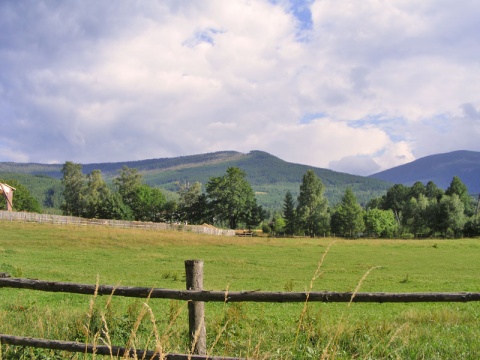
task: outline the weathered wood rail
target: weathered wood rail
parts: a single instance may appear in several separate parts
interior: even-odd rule
[[[126,287],[106,285],[97,285],[70,283],[18,278],[12,278],[3,273],[0,277],[0,288],[8,288],[27,289],[41,291],[70,293],[101,296],[106,295],[140,298],[184,300],[189,302],[189,333],[194,354],[185,355],[181,354],[158,354],[153,351],[136,350],[137,357],[142,358],[177,360],[189,359],[196,360],[239,359],[227,357],[214,357],[206,355],[206,335],[204,315],[204,302],[266,302],[275,303],[336,302],[401,303],[424,302],[465,302],[480,301],[480,292],[426,292],[408,293],[362,292],[281,292],[247,291],[236,292],[224,291],[207,291],[203,289],[203,260],[186,260],[185,264],[186,278],[186,290],[179,290],[159,288],[135,287]],[[94,353],[100,355],[123,356],[128,354],[132,355],[134,350],[116,347],[97,346],[63,341],[25,338],[0,334],[0,342],[5,344],[29,346],[74,352]]]
[[[47,349],[71,352],[93,354],[114,357],[123,357],[140,359],[177,360],[242,360],[238,358],[219,356],[212,356],[189,354],[161,354],[157,351],[150,350],[128,349],[124,347],[100,345],[96,345],[74,342],[55,340],[50,340],[35,338],[15,336],[0,334],[0,342],[6,344],[20,346],[24,346]]]
[[[96,291],[98,295],[109,295],[138,298],[150,298],[208,302],[269,302],[274,303],[311,302],[365,302],[384,303],[435,302],[461,302],[480,301],[480,292],[428,292],[406,293],[395,293],[375,292],[371,293],[335,292],[326,291],[320,292],[276,292],[254,291],[242,291],[238,292],[230,291],[182,290],[178,290],[159,288],[135,287],[117,287],[109,285],[101,285],[97,287],[93,285],[14,278],[0,278],[0,287],[36,290],[50,292],[61,292],[78,294],[93,295]]]

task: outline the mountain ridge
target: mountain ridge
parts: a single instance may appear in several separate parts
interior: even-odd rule
[[[429,155],[399,166],[370,175],[369,177],[410,186],[419,181],[425,184],[429,181],[433,181],[440,188],[446,189],[449,185],[454,176],[458,176],[467,187],[470,193],[480,193],[480,152],[464,150],[459,150],[451,152]]]
[[[416,160],[366,177],[300,164],[287,162],[264,151],[254,150],[247,153],[232,151],[224,151],[168,158],[156,158],[133,161],[82,164],[82,173],[87,174],[94,170],[100,170],[106,181],[110,181],[118,175],[118,171],[124,166],[137,169],[142,175],[145,183],[171,193],[176,191],[179,183],[198,181],[204,185],[210,178],[224,175],[228,167],[238,167],[247,173],[247,178],[257,195],[258,202],[266,208],[281,209],[286,192],[290,191],[294,197],[298,195],[299,186],[306,171],[312,169],[326,186],[325,194],[332,206],[339,201],[347,188],[352,188],[360,204],[365,204],[372,198],[383,195],[395,182],[409,186],[418,181],[425,183],[432,181],[439,187],[446,189],[454,176],[459,176],[472,194],[480,192],[480,152],[461,150],[447,153],[430,155]],[[62,164],[23,163],[3,162],[0,166],[0,178],[15,178],[29,184],[32,189],[36,183],[42,184],[36,196],[39,200],[48,191],[46,177],[52,177],[58,189],[61,176]]]
[[[94,170],[100,169],[103,174],[110,174],[121,169],[124,165],[130,168],[135,168],[142,172],[151,169],[151,163],[155,164],[164,163],[160,168],[168,169],[169,167],[173,168],[177,167],[179,162],[183,162],[183,159],[207,158],[204,163],[219,161],[229,155],[233,156],[241,153],[233,151],[220,151],[211,153],[183,156],[167,158],[155,158],[140,160],[136,160],[115,162],[91,163],[81,164],[83,173],[87,174]],[[26,163],[7,162],[0,162],[0,173],[5,172],[11,172],[24,173],[38,175],[46,175],[61,179],[61,169],[63,164]],[[197,166],[201,166],[200,161]]]
[[[82,170],[85,175],[94,170],[100,170],[105,180],[110,181],[118,175],[118,171],[124,166],[135,168],[142,174],[145,183],[172,192],[177,190],[178,183],[198,181],[204,185],[210,178],[224,175],[228,167],[238,167],[245,171],[248,180],[257,194],[259,204],[269,208],[281,209],[284,197],[288,190],[296,197],[303,176],[308,169],[312,169],[321,179],[326,187],[325,194],[332,204],[338,202],[348,186],[355,192],[360,203],[364,204],[373,197],[382,195],[392,184],[382,180],[372,179],[361,176],[342,173],[331,170],[287,162],[266,152],[254,150],[246,154],[234,151],[223,151],[211,153],[178,157],[107,163],[82,164]],[[35,176],[51,176],[59,181],[63,164],[14,163],[0,163],[0,178],[5,174],[19,174]]]

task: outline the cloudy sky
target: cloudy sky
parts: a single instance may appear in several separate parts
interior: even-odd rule
[[[448,0],[296,0],[118,0],[114,1],[88,0],[56,1],[1,0],[0,8],[0,161],[62,163],[68,160],[81,163],[109,162],[180,156],[227,150],[245,151],[262,150],[288,161],[364,175],[402,164],[427,155],[462,149],[480,151],[480,4],[477,0]]]

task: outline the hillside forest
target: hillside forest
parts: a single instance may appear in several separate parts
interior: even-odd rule
[[[248,180],[256,194],[258,204],[268,211],[273,211],[282,208],[285,193],[290,190],[296,198],[303,174],[309,169],[313,169],[326,186],[325,194],[331,204],[338,204],[346,188],[351,187],[360,203],[364,206],[371,198],[383,195],[393,183],[378,179],[347,174],[325,169],[287,162],[267,153],[260,151],[252,151],[247,154],[231,151],[220,152],[179,157],[142,160],[113,163],[82,164],[82,172],[86,175],[95,170],[101,170],[102,176],[106,183],[110,186],[118,175],[123,166],[136,169],[142,176],[142,181],[153,187],[160,188],[168,199],[177,199],[178,184],[200,182],[203,188],[210,178],[222,176],[229,167],[237,167],[246,172]],[[61,193],[62,164],[10,163],[0,163],[0,178],[18,180],[28,188],[30,192],[42,205],[45,211],[51,212],[60,211]]]
[[[168,196],[160,189],[146,184],[141,173],[136,169],[123,166],[111,183],[105,181],[100,170],[93,170],[85,176],[82,171],[82,165],[67,161],[62,168],[61,187],[52,190],[48,200],[59,207],[64,215],[92,218],[197,224],[212,224],[218,227],[252,229],[260,229],[274,236],[338,236],[350,238],[363,237],[400,238],[480,236],[480,220],[478,214],[478,201],[470,196],[467,187],[456,175],[446,190],[440,188],[432,181],[427,183],[417,182],[411,186],[396,184],[389,188],[384,195],[371,199],[364,207],[359,204],[351,188],[346,189],[339,203],[331,206],[325,195],[325,185],[312,169],[305,172],[299,187],[298,196],[294,196],[291,191],[286,191],[281,209],[267,210],[257,203],[257,199],[244,171],[237,167],[229,167],[224,175],[210,178],[203,187],[201,183],[177,183],[175,197]],[[42,207],[19,180],[0,180],[16,188],[14,206],[15,211],[42,212]]]

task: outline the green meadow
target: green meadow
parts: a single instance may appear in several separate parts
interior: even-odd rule
[[[44,224],[12,222],[0,222],[0,271],[19,277],[54,281],[179,289],[185,289],[184,260],[201,258],[204,262],[204,289],[209,290],[315,291],[408,292],[480,292],[480,241],[476,239],[442,240],[348,240],[329,238],[309,238],[281,239],[263,237],[241,238],[200,235],[187,232],[117,229],[106,227],[55,226]],[[480,303],[418,303],[398,304],[340,303],[276,304],[247,302],[230,304],[205,303],[208,355],[236,356],[258,359],[480,359]],[[189,354],[187,308],[185,302],[159,299],[140,299],[41,292],[37,291],[0,288],[0,333],[4,334],[155,349],[173,353]],[[66,357],[63,353],[2,345],[0,359],[58,359]],[[82,354],[68,354],[68,358],[81,359],[93,357]]]

